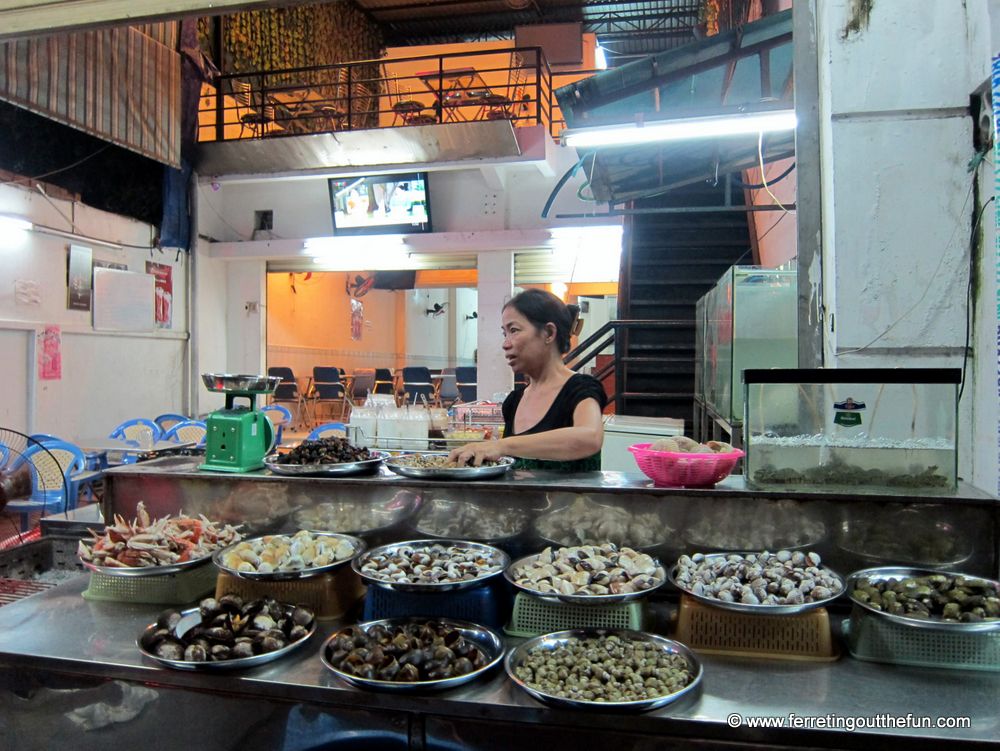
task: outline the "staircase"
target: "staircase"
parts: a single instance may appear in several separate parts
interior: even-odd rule
[[[724,181],[716,187],[701,183],[673,190],[662,196],[637,202],[633,208],[649,213],[630,214],[626,220],[624,266],[619,292],[619,318],[635,320],[666,320],[674,322],[671,326],[654,328],[630,327],[617,338],[618,370],[615,376],[619,399],[616,407],[619,414],[684,418],[687,436],[692,434],[695,358],[695,304],[731,265],[752,263],[746,212],[737,210],[681,211],[677,209],[700,207],[723,207],[727,199]],[[742,191],[734,191],[733,204],[743,205]],[[661,209],[676,209],[670,214]]]

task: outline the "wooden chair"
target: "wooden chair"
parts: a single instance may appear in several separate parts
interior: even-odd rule
[[[354,370],[350,397],[355,405],[363,405],[370,392],[374,392],[376,380],[376,370],[373,368],[357,368]]]

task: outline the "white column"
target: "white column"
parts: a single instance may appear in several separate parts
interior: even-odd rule
[[[989,76],[989,26],[986,0],[921,3],[917,14],[906,0],[887,0],[872,4],[833,0],[816,4],[821,124],[823,267],[826,365],[838,367],[960,367],[963,360],[970,236],[973,211],[972,176],[966,168],[974,152],[972,119],[968,115],[969,97]],[[968,386],[960,408],[960,475],[971,479],[974,451],[970,448],[973,420],[971,359]],[[975,376],[993,378],[997,373],[984,367]]]
[[[513,387],[513,375],[503,356],[501,326],[503,304],[512,297],[514,272],[513,262],[514,254],[508,250],[478,253],[478,325],[477,330],[478,348],[477,395],[479,399],[490,399],[494,393],[510,391]]]

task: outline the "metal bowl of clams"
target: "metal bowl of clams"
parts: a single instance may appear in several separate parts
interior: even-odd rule
[[[460,539],[493,544],[506,542],[518,535],[527,527],[528,515],[523,509],[497,507],[489,503],[483,503],[435,498],[424,504],[414,526],[416,532],[429,538]]]
[[[166,667],[192,671],[225,671],[255,667],[277,660],[304,645],[316,631],[315,615],[306,608],[284,603],[271,602],[267,613],[263,617],[259,608],[266,601],[255,601],[244,606],[241,600],[230,595],[216,600],[207,597],[198,608],[163,612],[156,622],[148,626],[137,640],[137,645],[144,656]],[[237,611],[245,625],[235,628],[231,616]],[[227,602],[239,603],[226,610]],[[230,619],[224,617],[228,611]]]
[[[847,579],[846,590],[853,603],[867,611],[901,625],[956,633],[1000,631],[1000,581],[958,573],[903,567],[879,567],[853,572]],[[903,612],[897,614],[884,608],[896,606]],[[892,599],[884,597],[889,590],[893,593]]]
[[[292,535],[267,535],[247,539],[216,552],[213,557],[216,566],[235,577],[245,579],[270,581],[304,579],[331,572],[347,564],[368,547],[360,538],[338,533],[301,530]]]
[[[528,594],[545,600],[587,605],[604,605],[636,600],[644,597],[666,583],[666,574],[659,561],[647,554],[627,548],[618,549],[614,544],[606,543],[600,546],[573,546],[552,551],[549,547],[540,553],[523,557],[511,564],[505,572],[505,578],[516,588]]]
[[[733,611],[765,615],[793,615],[830,604],[844,592],[843,578],[831,569],[821,565],[819,554],[784,550],[773,554],[758,566],[761,551],[683,555],[669,573],[670,582],[684,593],[707,605]],[[761,600],[760,589],[774,596],[775,602],[769,603],[766,596]],[[791,583],[788,593],[782,590],[785,580]],[[774,593],[766,588],[773,582],[777,585]],[[792,576],[787,576],[793,570],[799,572]],[[798,592],[801,597],[792,594],[792,590]]]
[[[389,544],[374,548],[352,560],[352,568],[366,583],[395,591],[418,593],[429,593],[455,591],[477,587],[502,574],[511,561],[504,551],[489,545],[467,541],[432,539],[422,539]]]
[[[639,712],[652,710],[674,702],[698,689],[703,671],[699,661],[692,651],[679,642],[648,633],[622,629],[574,629],[538,636],[519,645],[509,653],[505,662],[506,672],[515,685],[539,701],[559,708],[612,710]],[[640,669],[654,659],[659,669],[667,672],[659,678],[662,686],[637,689],[627,684],[619,684],[611,674],[596,688],[587,685],[589,677],[604,667],[599,663],[593,665],[587,655],[593,642],[597,642],[605,655],[612,654],[618,668],[624,670]],[[554,660],[572,676],[578,673],[581,682],[571,684],[554,675],[549,665]]]
[[[513,465],[515,460],[510,457],[501,457],[490,464],[481,466],[449,466],[447,453],[428,453],[403,454],[385,460],[385,466],[394,473],[407,477],[421,479],[444,480],[448,479],[469,481],[502,477]]]
[[[323,664],[341,680],[360,688],[394,692],[411,692],[445,690],[473,681],[489,672],[501,662],[505,646],[499,634],[490,628],[462,621],[446,619],[393,618],[361,623],[343,628],[331,635],[324,644],[321,653]]]

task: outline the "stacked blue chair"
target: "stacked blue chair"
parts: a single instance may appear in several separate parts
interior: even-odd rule
[[[207,432],[207,426],[204,421],[194,420],[185,420],[174,425],[163,435],[162,440],[183,443],[195,442],[195,448],[205,448]]]
[[[165,413],[156,417],[154,421],[158,426],[164,435],[173,427],[179,423],[187,421],[191,418],[175,413]]]
[[[347,433],[347,428],[345,424],[340,422],[332,422],[318,426],[309,433],[306,440],[318,440],[322,438],[334,436],[339,437],[346,437]]]
[[[30,466],[32,486],[32,493],[29,499],[8,501],[5,510],[21,515],[21,531],[27,531],[31,514],[39,512],[45,514],[74,509],[78,500],[74,493],[73,476],[82,474],[85,470],[85,458],[82,451],[73,444],[60,441],[52,441],[44,444],[32,442],[24,449],[23,456]]]
[[[110,433],[109,438],[135,443],[136,449],[140,449],[144,438],[148,438],[153,442],[161,440],[162,433],[158,425],[152,420],[144,418],[134,418],[121,423]],[[128,451],[123,453],[120,463],[129,464],[138,462],[138,453]]]
[[[274,438],[273,445],[277,446],[282,443],[283,428],[285,424],[290,424],[292,417],[291,412],[286,407],[276,404],[261,407],[259,411],[265,415],[270,421],[274,429]]]

